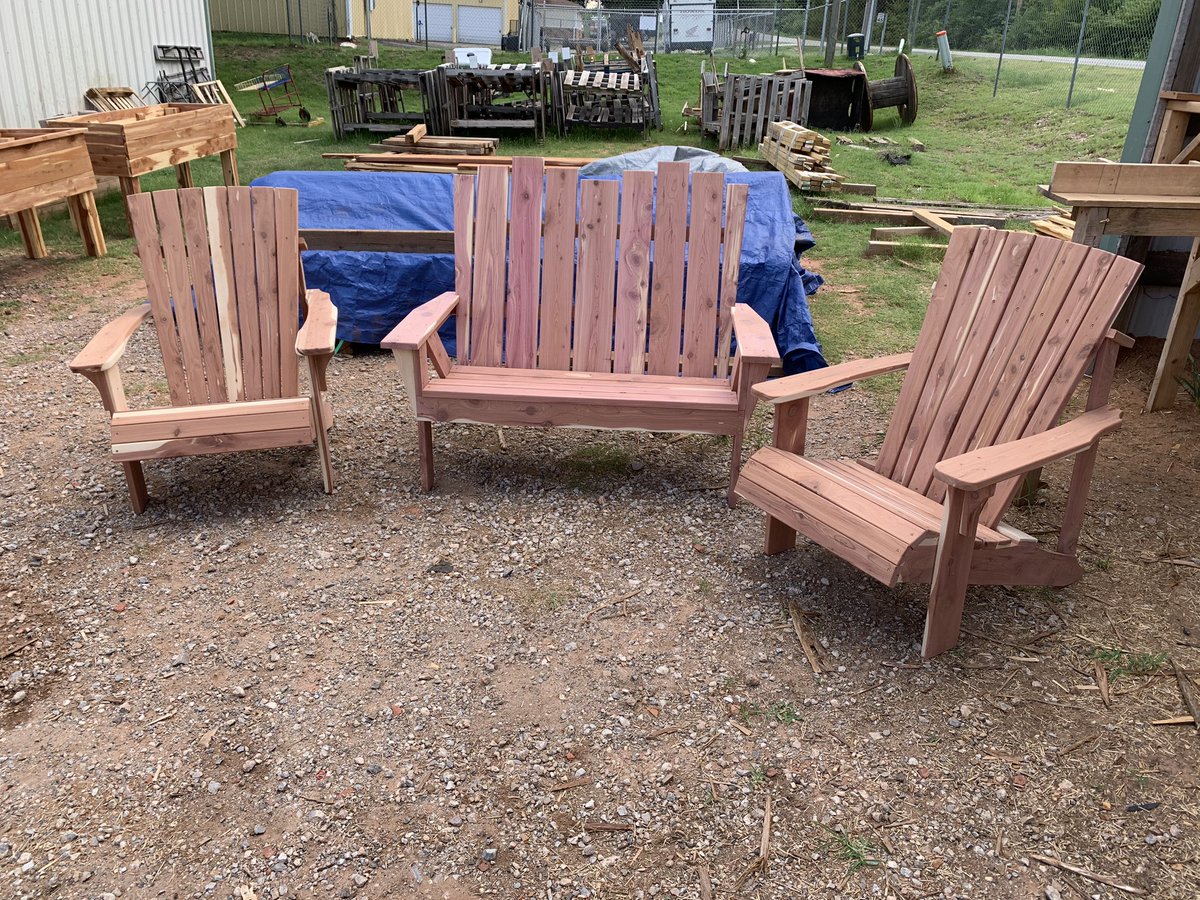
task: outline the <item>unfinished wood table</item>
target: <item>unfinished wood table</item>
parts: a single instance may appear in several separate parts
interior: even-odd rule
[[[106,255],[106,245],[95,203],[94,193],[97,183],[89,158],[84,129],[0,129],[0,216],[15,215],[21,232],[26,256],[32,260],[48,256],[37,212],[37,207],[64,200],[82,237],[87,255],[95,257]]]
[[[194,160],[215,155],[220,155],[226,187],[239,184],[236,160],[237,135],[230,107],[201,104],[170,103],[133,109],[91,113],[52,120],[46,124],[53,128],[84,128],[93,171],[97,175],[117,176],[125,196],[141,193],[140,176],[172,166],[176,169],[179,187],[194,187],[190,162]]]
[[[1183,374],[1200,320],[1200,167],[1165,164],[1118,164],[1097,162],[1057,163],[1051,185],[1042,191],[1048,198],[1072,207],[1076,223],[1072,240],[1095,247],[1105,235],[1193,238],[1193,243],[1164,347],[1146,405],[1147,411],[1163,410],[1174,404],[1178,388],[1178,377]]]

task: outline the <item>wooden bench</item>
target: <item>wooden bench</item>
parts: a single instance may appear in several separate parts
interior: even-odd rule
[[[621,181],[580,180],[577,168],[545,168],[538,158],[516,158],[508,168],[484,165],[477,174],[458,174],[455,183],[455,291],[442,294],[410,313],[383,342],[399,362],[417,418],[423,487],[434,486],[431,422],[473,422],[500,425],[563,426],[722,434],[732,437],[731,488],[739,467],[743,432],[755,405],[751,389],[779,359],[769,327],[750,307],[735,304],[748,187],[726,184],[718,172],[691,175],[691,213],[689,225],[689,164],[663,162],[655,173],[627,172]],[[455,314],[458,359],[452,364],[438,335],[438,328]]]

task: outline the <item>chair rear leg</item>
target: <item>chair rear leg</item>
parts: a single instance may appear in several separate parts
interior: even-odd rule
[[[148,496],[142,463],[136,461],[122,463],[125,478],[132,508],[134,513],[139,515],[143,513],[148,503]]]
[[[772,517],[768,513],[766,522],[765,555],[773,555],[796,548],[797,532],[782,521]]]
[[[433,454],[432,425],[431,421],[418,420],[417,424],[418,430],[418,447],[421,473],[422,489],[426,491],[432,490],[435,483],[435,474]]]
[[[739,475],[742,462],[742,454],[744,434],[740,430],[732,435],[732,445],[730,465],[730,477],[727,492],[727,504],[731,509],[737,505],[738,499],[735,493],[735,489]]]

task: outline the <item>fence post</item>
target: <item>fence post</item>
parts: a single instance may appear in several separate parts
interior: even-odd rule
[[[285,0],[285,8],[286,12],[289,43],[293,42],[293,30],[292,19],[291,0]]]
[[[805,5],[803,21],[803,30],[801,44],[801,68],[804,69],[804,54],[807,48],[807,42],[810,8],[810,4],[811,0],[805,0]]]
[[[830,8],[830,0],[824,0],[822,11],[823,12],[821,29],[820,48],[823,53],[827,42],[828,23]],[[830,63],[826,65],[832,65]]]
[[[1066,105],[1067,110],[1071,108],[1078,67],[1086,30],[1087,23],[1091,0],[1084,0],[1084,4],[1076,51]]]
[[[829,32],[825,47],[824,64],[826,68],[832,68],[836,51],[837,39],[837,31],[840,23],[842,7],[842,0],[832,0],[832,11],[833,29]]]
[[[917,32],[919,25],[921,0],[910,0],[908,28],[906,37],[909,53],[911,54],[915,48]]]
[[[1011,18],[1012,6],[1012,0],[1008,0],[1008,4],[1002,37],[1002,41],[998,61],[994,84],[993,97],[996,97],[998,90],[998,83],[1002,64],[1006,46],[1007,35]]]
[[[949,29],[952,0],[947,0],[944,16],[943,29],[947,30]]]

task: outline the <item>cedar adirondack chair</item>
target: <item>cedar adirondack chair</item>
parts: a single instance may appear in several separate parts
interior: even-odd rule
[[[621,181],[579,180],[578,169],[544,167],[540,158],[516,158],[510,176],[506,168],[483,165],[477,175],[455,175],[455,291],[442,294],[411,312],[382,342],[395,353],[416,413],[423,488],[434,486],[431,422],[473,422],[500,425],[564,426],[726,434],[733,440],[729,502],[740,464],[743,432],[756,402],[750,390],[779,358],[769,327],[749,306],[735,303],[748,186],[726,185],[720,173],[697,173],[691,176],[691,218],[688,222],[689,165],[665,162],[654,172],[627,172]],[[456,314],[457,360],[452,365],[437,332],[451,314]],[[731,335],[737,338],[737,351],[731,358]]]
[[[793,547],[797,531],[889,587],[901,582],[932,582],[922,651],[927,659],[957,645],[967,584],[1067,586],[1083,575],[1075,554],[1099,438],[1120,426],[1120,411],[1106,405],[1119,345],[1131,347],[1131,340],[1108,329],[1143,268],[1130,260],[1073,243],[1016,232],[955,228],[914,353],[846,363],[757,386],[754,393],[775,406],[774,443],[753,454],[741,473],[736,492],[768,513],[766,552],[771,555]],[[810,397],[858,379],[908,369],[882,448],[873,462],[812,459],[803,455]],[[1076,458],[1056,549],[1042,549],[1036,539],[1001,522],[1024,474],[1071,455]],[[1055,426],[1090,361],[1094,363],[1086,412],[1066,424]]]
[[[299,253],[297,191],[284,189],[210,187],[160,191],[126,198],[150,301],[107,324],[69,365],[95,384],[111,417],[112,459],[123,466],[133,510],[141,514],[148,500],[142,460],[316,444],[326,492],[332,492],[333,480],[327,433],[333,418],[324,396],[326,370],[333,353],[337,311],[326,292],[305,289]],[[159,336],[171,407],[129,411],[118,365],[130,337],[149,315]],[[311,396],[300,392],[298,355],[307,359]],[[298,330],[301,307],[305,307],[305,325]]]

